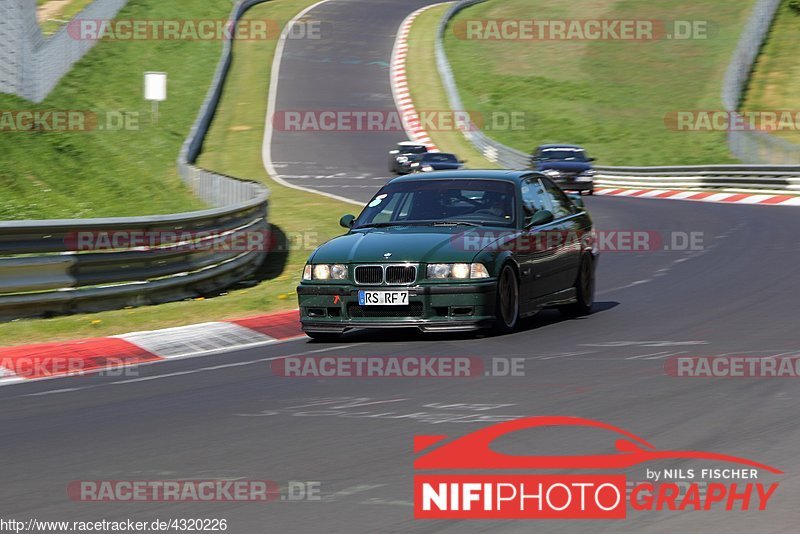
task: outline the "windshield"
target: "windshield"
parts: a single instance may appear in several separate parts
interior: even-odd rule
[[[502,226],[515,226],[515,188],[512,182],[493,180],[471,179],[438,180],[419,180],[398,182],[384,187],[378,193],[366,206],[355,222],[354,228],[375,226],[443,224],[464,224]]]
[[[452,154],[440,153],[427,153],[422,157],[422,161],[425,162],[451,163],[456,163],[457,161],[456,157]]]
[[[560,160],[579,161],[583,162],[587,161],[586,155],[585,151],[577,149],[550,149],[546,150],[543,150],[541,154],[541,159],[546,160]]]
[[[422,154],[427,152],[427,147],[423,145],[399,145],[398,147],[399,153],[404,154]]]

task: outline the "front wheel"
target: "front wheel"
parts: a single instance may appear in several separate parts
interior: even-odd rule
[[[572,317],[585,316],[590,314],[593,306],[595,281],[594,276],[593,260],[591,255],[587,254],[582,259],[577,279],[574,286],[576,294],[576,302],[568,305],[559,307],[559,309],[565,316]]]
[[[496,299],[496,319],[494,327],[495,333],[504,334],[515,331],[519,318],[519,286],[514,269],[507,263],[502,269],[498,281]]]

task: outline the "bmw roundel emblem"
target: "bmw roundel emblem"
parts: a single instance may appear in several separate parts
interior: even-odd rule
[[[393,255],[392,254],[391,252],[388,252],[384,254],[383,257],[388,259],[389,258]]]

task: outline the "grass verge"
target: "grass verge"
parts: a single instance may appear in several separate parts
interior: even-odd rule
[[[44,35],[49,35],[54,33],[87,6],[95,0],[49,0],[37,0],[37,6],[43,6],[48,3],[54,6],[52,10],[47,8],[47,18],[39,22],[41,30]]]
[[[798,27],[800,27],[800,13],[789,8],[790,0],[783,0],[780,6],[766,42],[762,49],[750,79],[748,89],[742,104],[742,110],[754,111],[792,110],[794,116],[798,115],[800,108],[800,94],[797,90],[797,81],[800,77],[800,42],[798,38]],[[800,130],[779,130],[773,134],[800,145]]]
[[[525,129],[498,131],[492,134],[498,141],[524,151],[547,142],[571,142],[583,144],[601,165],[709,164],[735,161],[727,149],[724,132],[676,132],[665,126],[665,114],[681,110],[719,110],[722,80],[741,31],[753,5],[753,0],[596,0],[569,4],[556,0],[490,0],[462,11],[448,29],[445,44],[465,106],[484,113],[522,111],[527,117]],[[473,19],[604,20],[706,21],[706,38],[652,40],[648,41],[592,40],[493,40],[460,38],[453,29]]]
[[[450,3],[430,8],[422,13],[415,19],[409,34],[406,64],[406,72],[412,100],[417,110],[433,112],[450,110],[450,106],[436,66],[435,51],[436,35],[439,23]],[[470,168],[499,168],[499,166],[486,159],[459,131],[450,130],[428,131],[431,140],[443,151],[454,153],[467,161],[466,166]]]
[[[279,232],[289,236],[290,249],[286,257],[275,256],[279,263],[260,285],[245,289],[236,290],[212,299],[198,299],[155,306],[35,320],[23,320],[0,325],[0,345],[19,344],[115,334],[252,315],[296,307],[295,287],[299,280],[303,266],[311,250],[319,243],[344,232],[338,225],[338,215],[354,211],[358,207],[321,196],[284,187],[269,179],[261,163],[261,148],[271,67],[276,41],[244,41],[235,43],[233,64],[217,114],[205,144],[199,165],[221,172],[266,183],[271,188],[270,220]],[[276,19],[282,24],[315,0],[275,0],[250,9],[245,17],[254,19]],[[206,88],[208,80],[197,86]],[[199,104],[190,113],[193,118]]]
[[[87,111],[97,116],[97,126],[79,131],[0,131],[0,220],[126,216],[186,211],[205,207],[181,182],[177,174],[175,162],[179,149],[195,118],[219,58],[221,41],[146,40],[101,42],[84,57],[40,105],[8,95],[0,95],[0,105],[4,118],[12,117],[12,112],[31,110],[70,110]],[[126,19],[218,19],[227,17],[230,11],[230,0],[183,0],[179,3],[156,0],[131,0],[118,17]],[[159,126],[151,125],[150,104],[143,100],[143,71],[167,71],[169,78],[168,100],[161,103]],[[123,113],[128,118],[127,126],[118,128]]]

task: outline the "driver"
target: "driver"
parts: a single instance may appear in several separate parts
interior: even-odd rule
[[[476,210],[475,215],[479,214],[483,215],[488,214],[500,218],[510,218],[510,208],[508,200],[505,194],[498,192],[489,191],[485,193],[483,205],[480,209]]]

